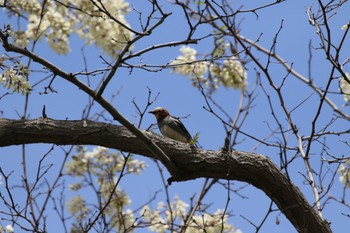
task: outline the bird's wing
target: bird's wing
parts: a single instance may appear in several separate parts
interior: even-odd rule
[[[180,120],[176,118],[171,116],[174,120],[175,121],[171,121],[175,123],[173,124],[177,124],[173,126],[173,128],[171,123],[170,125],[174,130],[181,129],[181,131],[185,134],[189,141],[192,140],[192,137],[184,125]]]

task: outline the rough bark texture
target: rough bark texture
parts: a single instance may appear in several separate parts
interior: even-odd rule
[[[246,182],[253,185],[264,192],[267,196],[271,198],[299,232],[318,233],[327,233],[331,231],[328,223],[320,217],[308,202],[300,191],[281,171],[268,157],[259,154],[236,151],[226,154],[221,151],[213,151],[200,149],[162,137],[150,132],[145,132],[169,157],[183,174],[179,180],[188,180],[202,177],[235,180]],[[98,145],[133,153],[156,159],[153,154],[144,143],[127,130],[125,127],[102,123],[88,121],[85,127],[82,121],[62,121],[47,119],[39,119],[26,121],[22,120],[18,120],[0,119],[0,146],[5,146],[34,143],[51,143],[59,145]]]

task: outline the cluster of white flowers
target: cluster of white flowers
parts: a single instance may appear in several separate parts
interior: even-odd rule
[[[49,22],[50,21],[39,18],[40,15],[33,14],[29,14],[28,20],[27,29],[25,32],[25,35],[27,39],[22,41],[21,40],[23,36],[17,38],[15,37],[16,40],[13,41],[18,45],[23,45],[27,46],[28,45],[30,41],[29,39],[40,39],[45,35],[45,31],[48,29],[49,25]],[[27,45],[26,43],[27,41]]]
[[[343,92],[343,97],[345,102],[350,103],[350,86],[349,82],[347,82],[343,77],[339,79],[340,87],[342,94]],[[346,75],[348,79],[349,80],[350,80],[350,76],[347,72]]]
[[[140,212],[141,216],[150,226],[149,225],[149,230],[154,232],[163,233],[170,228],[170,224],[172,224],[172,221],[176,221],[176,220],[180,221],[184,220],[182,219],[186,214],[186,208],[189,206],[184,202],[176,195],[174,198],[174,200],[171,204],[171,210],[167,208],[164,202],[159,202],[156,209],[152,210],[149,206],[144,206]],[[172,217],[173,219],[170,218]]]
[[[79,195],[70,199],[66,204],[68,212],[74,216],[79,219],[83,219],[87,217],[89,212],[91,211],[87,206],[83,197]]]
[[[172,223],[174,225],[174,221],[180,226],[184,224],[184,219],[186,218],[188,205],[184,202],[177,196],[175,196],[174,200],[171,204],[171,211],[163,202],[159,202],[156,209],[152,210],[149,206],[144,206],[140,212],[141,216],[149,225],[149,231],[160,233],[163,233],[170,229]],[[194,215],[188,225],[186,232],[190,233],[203,232],[214,233],[218,232],[231,233],[241,233],[241,230],[236,229],[231,225],[227,223],[228,215],[224,214],[222,210],[218,210],[217,212],[212,215],[207,213],[199,215]]]
[[[343,164],[340,165],[338,169],[338,173],[340,174],[339,181],[344,184],[346,188],[350,188],[350,160],[349,160]]]
[[[92,15],[95,17],[89,17],[84,13],[76,12],[77,19],[79,22],[77,33],[84,39],[86,39],[88,43],[94,43],[104,51],[113,57],[118,56],[118,51],[124,48],[127,42],[131,40],[132,34],[126,27],[130,28],[130,26],[127,22],[124,16],[129,10],[129,4],[121,0],[110,0],[96,1],[93,3],[89,0],[75,0],[74,2],[79,9]],[[102,12],[93,4],[97,4],[102,9],[106,9],[113,18],[108,17],[105,13]],[[115,21],[121,22],[119,24]]]
[[[97,146],[92,149],[92,151],[88,151],[85,147],[80,149],[79,154],[74,156],[70,162],[66,166],[66,173],[70,174],[74,176],[82,176],[87,172],[101,177],[107,173],[112,171],[112,174],[120,172],[124,166],[125,158],[118,153],[110,153],[108,148]],[[129,173],[140,174],[140,172],[146,168],[146,163],[133,158],[129,158],[126,164],[126,171]],[[74,185],[71,187],[80,187],[75,185]]]
[[[245,87],[247,84],[247,74],[245,69],[241,61],[237,57],[233,56],[228,59],[224,60],[223,64],[209,63],[206,61],[198,61],[196,57],[198,51],[188,46],[184,46],[180,48],[181,55],[179,56],[173,61],[169,64],[173,67],[173,72],[186,76],[189,76],[195,85],[199,82],[207,86],[215,87],[215,89],[222,85],[226,87],[232,87],[236,89]],[[221,57],[224,52],[227,45],[222,45],[217,52]],[[206,74],[209,69],[210,74],[210,78],[206,78],[204,75]]]
[[[18,15],[22,13],[24,11],[30,13],[36,14],[40,14],[41,10],[41,5],[39,1],[35,0],[25,0],[27,1],[19,0],[13,0],[11,1],[7,1],[7,6],[10,6],[12,10],[18,14]],[[1,0],[0,3],[3,4],[5,0]]]
[[[20,47],[24,47],[23,48],[27,46],[30,42],[29,38],[26,32],[22,30],[17,30],[19,31],[14,31],[11,35],[15,44]]]
[[[66,20],[65,15],[67,15],[66,11],[62,13],[53,8],[51,8],[46,12],[47,20],[50,24],[48,28],[46,36],[46,40],[54,51],[55,51],[59,54],[64,54],[68,52],[70,48],[69,47],[69,37],[72,32],[73,28],[71,27],[75,24],[72,25],[72,20],[67,19]]]
[[[233,56],[232,57],[228,59],[223,62],[223,65],[219,65],[214,63],[210,65],[210,72],[212,76],[216,78],[216,79],[219,84],[221,83],[226,87],[232,87],[236,89],[244,87],[247,85],[247,74],[245,69],[241,61],[237,57]]]
[[[12,91],[23,94],[21,95],[30,94],[32,88],[29,81],[27,81],[24,75],[28,73],[28,70],[23,67],[20,67],[20,68],[16,70],[12,68],[7,69],[2,73],[4,74],[0,74],[0,82],[5,88],[14,90]]]
[[[9,3],[10,7],[14,7],[15,11],[22,14],[24,13],[28,14],[28,22],[26,31],[20,29],[12,34],[12,36],[14,43],[21,47],[27,47],[31,39],[36,40],[45,37],[47,41],[53,50],[60,54],[64,54],[69,52],[69,42],[68,38],[73,31],[77,21],[76,20],[73,14],[69,13],[67,8],[50,0],[46,2],[44,10],[40,2],[36,0],[28,1],[24,1],[14,0]]]
[[[24,47],[28,46],[31,40],[36,40],[44,37],[53,50],[59,54],[65,54],[69,52],[69,37],[74,31],[89,43],[94,43],[106,53],[114,57],[117,56],[118,51],[125,47],[126,42],[130,40],[132,36],[131,30],[125,29],[130,27],[124,16],[128,11],[129,5],[122,0],[103,0],[99,1],[79,0],[73,0],[71,1],[63,0],[62,5],[52,0],[45,1],[44,5],[38,0],[25,1],[19,0],[7,1],[8,7],[12,9],[10,13],[17,12],[18,15],[28,14],[28,22],[26,31],[20,29],[12,33],[13,42],[19,46]],[[67,5],[74,6],[70,9],[63,5]]]
[[[144,206],[140,212],[141,215],[144,220],[150,225],[148,229],[150,230],[148,231],[162,233],[166,231],[169,227],[165,220],[161,215],[161,212],[164,211],[165,206],[163,202],[160,202],[155,210],[153,210],[148,206]]]
[[[178,56],[175,60],[170,63],[171,66],[174,67],[174,71],[178,74],[180,74],[185,76],[189,76],[194,79],[198,79],[202,78],[205,73],[207,72],[208,64],[207,62],[203,61],[197,61],[196,54],[197,56],[197,51],[194,49],[188,46],[182,46],[180,49],[181,55]]]
[[[213,214],[208,214],[206,213],[202,215],[195,215],[192,219],[191,223],[188,229],[187,233],[205,232],[210,233],[222,232],[227,233],[241,233],[241,229],[234,229],[233,225],[227,224],[228,216],[228,215],[223,213],[223,210],[219,209]]]
[[[125,164],[125,158],[119,153],[111,153],[107,148],[98,146],[89,151],[86,147],[78,147],[78,155],[73,156],[72,160],[66,165],[66,173],[75,178],[80,178],[77,183],[69,185],[69,189],[73,191],[82,191],[82,189],[86,190],[91,184],[93,181],[94,190],[97,186],[100,197],[102,198],[102,206],[109,198],[113,189],[114,189],[113,198],[104,213],[112,219],[113,219],[112,227],[118,229],[130,228],[135,221],[133,211],[124,208],[132,203],[128,195],[118,187],[114,188],[118,178],[114,176],[122,171],[124,165],[126,166],[124,172],[138,174],[147,167],[145,163],[137,160],[130,157]],[[77,222],[85,221],[91,217],[92,210],[88,207],[92,205],[86,201],[82,196],[78,195],[67,202],[67,210],[73,215]],[[91,181],[92,177],[96,180]]]
[[[118,229],[122,228],[127,229],[132,226],[135,222],[135,218],[132,210],[128,209],[124,209],[125,206],[130,205],[131,201],[126,193],[116,188],[113,198],[109,204],[107,209],[103,213],[113,219],[111,227]],[[88,220],[94,212],[89,206],[93,206],[85,200],[83,196],[79,195],[70,199],[66,204],[68,212],[75,218],[78,223],[83,222]],[[106,200],[109,198],[111,190],[112,190],[114,185],[106,181],[99,190],[101,190],[101,196]],[[102,205],[106,205],[105,201]]]

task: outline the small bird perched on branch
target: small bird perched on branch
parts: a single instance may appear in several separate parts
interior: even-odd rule
[[[170,115],[168,111],[165,108],[161,107],[156,107],[155,109],[149,112],[155,115],[159,129],[162,134],[163,135],[170,138],[181,142],[193,144],[193,141],[191,135],[180,120]]]

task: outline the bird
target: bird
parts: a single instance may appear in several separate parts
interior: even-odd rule
[[[193,141],[191,135],[183,124],[178,118],[174,117],[169,114],[168,110],[162,107],[157,107],[153,110],[148,112],[154,115],[156,117],[158,126],[161,133],[165,136],[174,140],[185,143],[190,143]]]

